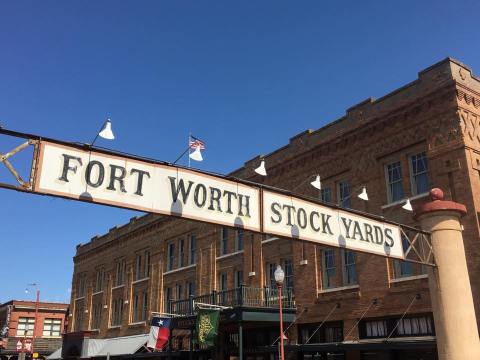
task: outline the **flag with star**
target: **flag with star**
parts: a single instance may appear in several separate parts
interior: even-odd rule
[[[213,346],[217,335],[219,321],[219,317],[220,311],[217,309],[199,309],[197,314],[196,327],[197,342],[201,345]]]
[[[152,348],[159,351],[162,351],[168,342],[170,334],[170,327],[171,319],[169,318],[154,316],[151,321],[151,325],[149,337],[147,344],[147,347]]]

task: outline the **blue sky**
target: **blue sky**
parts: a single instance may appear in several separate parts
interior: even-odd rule
[[[184,149],[189,131],[206,142],[205,162],[196,164],[203,169],[224,173],[234,170],[256,155],[268,153],[287,143],[289,138],[309,128],[315,129],[342,116],[347,108],[370,96],[379,97],[416,78],[419,71],[448,56],[457,58],[475,69],[480,69],[477,17],[480,3],[473,1],[344,1],[340,2],[298,1],[0,1],[0,123],[7,128],[71,141],[90,142],[106,117],[111,117],[117,138],[114,142],[100,141],[99,145],[172,162]],[[0,289],[0,302],[34,297],[24,292],[27,283],[39,282],[43,300],[68,301],[75,246],[128,220],[135,212],[65,200],[0,190],[0,250],[3,273]],[[0,137],[0,154],[19,143]],[[14,163],[21,168],[28,158],[25,154]],[[5,181],[8,175],[0,165],[0,180]]]

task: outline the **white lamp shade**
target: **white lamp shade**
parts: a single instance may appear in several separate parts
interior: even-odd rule
[[[361,193],[357,196],[361,199],[367,201],[369,200],[368,195],[366,189],[366,187],[364,186]]]
[[[190,153],[189,156],[192,160],[199,161],[203,161],[203,159],[200,148],[199,146],[195,148],[194,152]]]
[[[254,171],[258,174],[263,176],[267,176],[267,174],[265,166],[265,160],[261,160],[260,166],[255,169]]]
[[[410,199],[407,199],[406,203],[402,206],[402,208],[408,211],[413,211],[412,204],[411,206]]]
[[[283,284],[285,276],[285,274],[280,265],[277,265],[277,267],[274,273],[274,277],[276,282],[280,284]]]
[[[316,175],[316,176],[315,180],[310,183],[312,186],[319,190],[321,190],[321,182],[320,175]]]
[[[107,119],[104,124],[103,128],[102,129],[99,133],[98,135],[103,138],[105,139],[112,140],[115,138],[113,133],[110,119]]]

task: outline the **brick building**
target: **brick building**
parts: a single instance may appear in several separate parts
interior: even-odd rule
[[[18,356],[19,352],[29,352],[34,333],[36,301],[12,300],[0,305],[0,359],[14,359]],[[35,329],[35,334],[34,351],[39,353],[42,358],[49,355],[57,349],[62,344],[62,336],[67,325],[67,316],[69,304],[46,302],[39,302],[38,307],[37,321]]]
[[[286,326],[295,321],[287,331],[287,358],[343,359],[436,359],[435,336],[426,271],[423,266],[340,249],[332,249],[305,242],[272,237],[217,226],[146,214],[78,246],[75,254],[69,332],[88,331],[91,338],[118,338],[147,333],[151,311],[188,315],[176,321],[170,349],[179,355],[190,347],[192,300],[232,306],[222,314],[218,344],[213,350],[196,349],[194,356],[224,358],[238,356],[238,345],[242,337],[245,359],[269,359],[275,357],[278,332],[278,300],[272,278],[276,264],[281,264],[286,273]],[[478,322],[480,307],[480,255],[478,213],[480,209],[480,82],[464,64],[448,58],[420,72],[416,80],[376,100],[370,98],[348,109],[345,116],[315,131],[309,130],[292,137],[287,145],[264,157],[269,176],[261,177],[254,172],[260,161],[260,156],[249,161],[230,175],[289,190],[342,206],[379,215],[397,222],[416,226],[411,213],[401,208],[408,199],[415,205],[426,200],[430,188],[439,187],[445,190],[446,198],[465,204],[469,212],[463,220],[465,248]],[[308,184],[316,173],[321,175],[323,188],[320,192]],[[368,192],[369,202],[356,197],[365,186]],[[137,347],[130,352],[143,351]]]

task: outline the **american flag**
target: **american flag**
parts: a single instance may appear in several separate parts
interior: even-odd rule
[[[189,143],[189,147],[192,149],[200,148],[200,150],[204,150],[205,148],[205,143],[201,140],[195,137],[191,136],[190,135]]]

